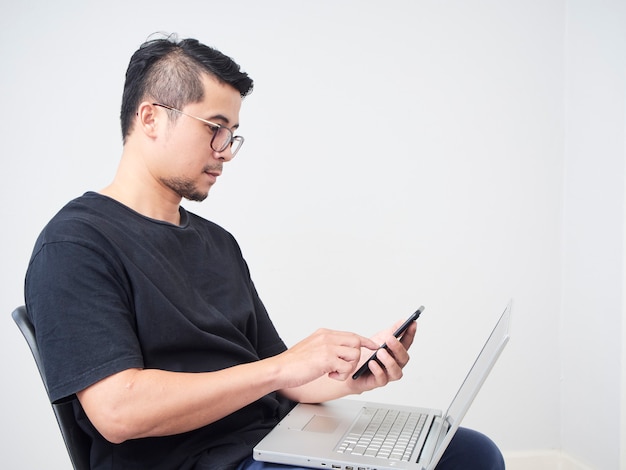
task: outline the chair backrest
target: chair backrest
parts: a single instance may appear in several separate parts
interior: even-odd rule
[[[89,456],[91,439],[80,427],[76,421],[73,408],[74,402],[78,399],[74,396],[73,398],[59,403],[53,403],[52,407],[59,426],[72,464],[75,470],[88,470],[90,466]],[[41,377],[47,392],[47,384],[45,378],[45,373],[36,341],[34,327],[28,316],[24,306],[20,306],[12,312],[12,317],[25,338],[29,346],[39,371]]]

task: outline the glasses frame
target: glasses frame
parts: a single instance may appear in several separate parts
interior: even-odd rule
[[[215,123],[193,115],[189,114],[171,106],[156,102],[152,104],[181,114],[188,117],[195,119],[205,124],[214,129],[210,144],[212,149],[216,152],[220,153],[229,148],[231,149],[231,159],[235,156],[241,148],[245,140],[243,136],[238,135],[234,135],[231,129],[218,123]],[[229,138],[221,148],[215,148],[215,139],[218,134],[219,129],[224,129],[230,136]],[[238,141],[238,143],[233,152],[233,143]]]

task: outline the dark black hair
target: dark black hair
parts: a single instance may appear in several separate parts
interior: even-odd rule
[[[202,82],[202,74],[209,74],[221,82],[232,86],[244,97],[251,93],[254,83],[247,73],[240,70],[240,66],[229,57],[217,50],[201,43],[195,39],[178,40],[174,35],[169,37],[149,40],[142,44],[131,58],[126,74],[120,115],[122,134],[124,141],[131,131],[132,123],[138,107],[145,98],[180,109],[189,103],[201,101],[204,97],[204,88]]]

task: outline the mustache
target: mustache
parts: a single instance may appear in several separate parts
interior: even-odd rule
[[[216,172],[222,173],[223,169],[223,165],[221,164],[216,164],[214,165],[208,165],[204,167],[203,172],[213,172],[218,171]]]

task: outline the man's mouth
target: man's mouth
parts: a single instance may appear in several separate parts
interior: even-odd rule
[[[205,167],[204,172],[205,173],[212,176],[216,178],[220,176],[222,173],[222,167],[220,166],[209,166]]]

